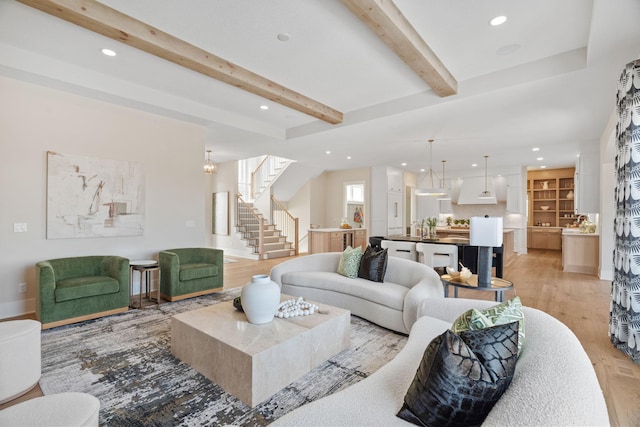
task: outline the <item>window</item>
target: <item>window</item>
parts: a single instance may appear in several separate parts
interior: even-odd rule
[[[346,184],[346,194],[347,202],[355,202],[364,203],[364,184]]]

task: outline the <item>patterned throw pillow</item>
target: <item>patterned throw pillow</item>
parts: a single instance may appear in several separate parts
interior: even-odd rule
[[[337,273],[350,278],[356,278],[358,274],[361,259],[363,254],[362,252],[362,248],[359,246],[355,248],[348,246],[343,252],[338,265]]]
[[[512,299],[483,310],[471,309],[459,316],[454,322],[451,329],[454,333],[458,333],[462,331],[483,329],[487,327],[509,323],[516,321],[519,323],[518,338],[518,356],[521,352],[525,341],[525,328],[524,315],[520,298],[517,296]]]
[[[458,335],[449,330],[432,340],[425,351],[415,376],[405,396],[403,405],[397,416],[416,425],[425,426],[471,426],[480,425],[511,382],[515,369],[517,357],[518,323],[515,322],[475,331],[465,331]]]
[[[371,246],[368,246],[365,251],[362,257],[358,273],[358,277],[375,282],[383,282],[387,266],[387,248],[377,250]]]

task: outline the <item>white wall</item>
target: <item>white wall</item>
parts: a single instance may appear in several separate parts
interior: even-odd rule
[[[34,311],[36,284],[34,263],[53,258],[98,254],[112,254],[134,259],[157,258],[158,250],[186,246],[200,246],[206,244],[205,205],[203,195],[205,191],[202,168],[205,134],[203,127],[158,116],[11,79],[0,77],[0,221],[0,318],[11,317]],[[139,162],[143,165],[146,183],[144,236],[84,239],[46,239],[46,154],[47,150],[83,156]],[[13,233],[13,223],[27,223],[28,231],[24,233]],[[18,283],[27,283],[27,294],[18,294]],[[187,222],[193,222],[194,227],[188,227]]]
[[[299,253],[304,253],[308,252],[308,229],[310,228],[311,220],[311,213],[310,209],[311,203],[311,182],[309,179],[300,189],[287,203],[287,207],[289,211],[293,216],[298,218],[299,236],[298,249]]]
[[[599,276],[601,280],[613,280],[614,273],[613,260],[613,253],[615,246],[615,235],[614,231],[615,211],[615,205],[614,192],[616,184],[615,179],[615,164],[616,146],[615,129],[617,122],[617,116],[614,110],[600,139],[600,186],[599,190],[600,196],[600,211],[598,228],[600,236],[600,267]]]
[[[367,219],[370,215],[370,196],[371,191],[370,176],[370,168],[359,168],[355,169],[325,172],[326,179],[325,216],[322,227],[339,227],[341,220],[344,216],[345,201],[344,198],[344,184],[348,182],[363,181],[365,184],[365,200],[363,212],[365,222],[363,227],[366,227]]]

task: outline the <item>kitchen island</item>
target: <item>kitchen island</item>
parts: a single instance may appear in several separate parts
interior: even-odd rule
[[[562,233],[562,264],[564,272],[569,272],[589,274],[598,274],[599,264],[599,235],[595,233],[583,233],[576,229],[567,229],[565,228]]]
[[[514,246],[514,229],[503,229],[503,260],[505,265],[511,261],[515,255]],[[469,238],[469,227],[453,228],[438,227],[436,230],[438,236],[447,237],[458,237]]]
[[[477,273],[477,259],[478,247],[470,245],[468,228],[465,230],[456,230],[450,233],[446,233],[451,229],[437,229],[438,238],[429,238],[423,239],[417,236],[400,235],[396,235],[374,238],[375,239],[383,239],[397,241],[406,241],[420,243],[451,244],[458,246],[458,259],[462,264],[470,269],[473,273]],[[493,247],[493,266],[496,270],[495,277],[502,278],[504,265],[511,260],[514,254],[513,249],[513,230],[504,230],[505,234],[502,247]],[[507,249],[510,253],[508,258],[504,255]]]

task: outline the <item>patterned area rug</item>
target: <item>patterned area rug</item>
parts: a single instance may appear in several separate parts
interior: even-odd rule
[[[170,317],[175,314],[230,300],[239,295],[240,288],[221,293],[162,305],[44,331],[42,335],[42,374],[40,385],[44,395],[68,391],[86,392],[98,397],[101,403],[100,425],[119,426],[176,426],[227,425],[261,426],[266,425],[295,408],[351,385],[370,375],[393,358],[406,342],[406,337],[375,325],[355,316],[351,316],[351,347],[302,377],[256,407],[252,409],[174,357],[170,349]]]

